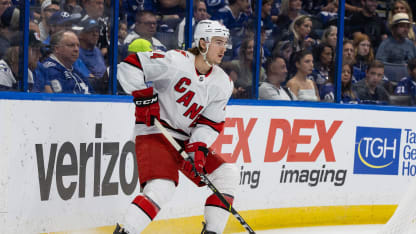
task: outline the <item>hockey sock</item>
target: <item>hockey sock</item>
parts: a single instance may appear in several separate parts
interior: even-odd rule
[[[204,215],[206,223],[206,230],[214,232],[219,234],[224,232],[223,231],[224,229],[228,220],[229,214],[230,214],[227,208],[215,194],[213,194],[207,198],[205,205]],[[233,197],[229,195],[225,194],[222,194],[231,205],[233,202]]]
[[[131,233],[141,233],[150,223],[156,216],[162,206],[168,202],[173,195],[175,189],[175,185],[173,181],[162,179],[156,179],[148,182],[147,183],[143,191],[143,195],[138,195],[133,201],[129,207],[125,216],[124,229]]]
[[[238,175],[238,171],[236,167],[232,164],[224,163],[210,174],[207,176],[210,180],[223,195],[227,201],[231,204],[233,203],[233,197],[237,188],[239,179]],[[228,220],[229,214],[228,207],[226,207],[216,195],[213,194],[206,199],[204,214],[206,225],[206,230],[219,234],[223,232]]]
[[[126,215],[124,228],[130,232],[128,233],[140,233],[155,217],[159,211],[160,207],[150,199],[147,197],[142,195],[138,195],[134,200],[129,207]]]

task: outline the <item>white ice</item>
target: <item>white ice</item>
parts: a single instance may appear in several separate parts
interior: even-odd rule
[[[269,230],[257,231],[255,230],[256,234],[376,234],[378,230],[380,230],[383,225],[343,225],[341,226],[325,226],[315,227],[293,228],[289,228]],[[240,233],[234,233],[237,234],[242,234],[248,232],[242,232]]]

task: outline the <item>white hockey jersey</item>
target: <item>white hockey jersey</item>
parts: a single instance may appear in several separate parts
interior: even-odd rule
[[[180,50],[171,50],[167,52],[156,51],[148,52],[141,52],[128,56],[118,67],[118,80],[125,91],[130,94],[136,90],[145,89],[150,81],[159,99],[161,121],[168,129],[173,137],[182,140],[189,140],[190,143],[195,142],[204,142],[209,146],[214,142],[222,128],[225,118],[225,107],[232,93],[233,87],[233,83],[225,72],[215,64],[207,74],[199,74],[195,67],[195,56],[191,53]],[[143,124],[136,124],[135,129],[135,135],[145,135],[161,132],[154,126],[149,127]]]

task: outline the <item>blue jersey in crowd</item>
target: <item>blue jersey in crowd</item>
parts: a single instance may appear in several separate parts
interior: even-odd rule
[[[61,64],[55,58],[51,56],[46,59],[43,63],[43,65],[46,70],[47,75],[46,84],[51,86],[52,90],[56,93],[68,93],[83,94],[87,94],[94,93],[89,83],[88,78],[84,77],[75,67],[71,70],[66,68]]]
[[[401,79],[395,89],[395,94],[398,95],[409,95],[413,97],[415,97],[416,95],[416,82],[410,77],[405,77]]]
[[[331,83],[324,83],[326,84],[322,84],[319,88],[318,87],[321,101],[330,102],[334,102],[335,98],[335,88],[333,84]]]
[[[104,58],[99,48],[95,46],[93,50],[87,50],[80,48],[79,51],[79,57],[86,66],[88,69],[95,77],[100,78],[105,74],[106,70],[106,66],[104,60]]]
[[[239,36],[243,36],[244,28],[244,23],[248,20],[248,16],[244,13],[241,12],[237,18],[234,18],[234,17],[229,6],[224,6],[226,7],[221,8],[217,13],[212,16],[212,20],[217,20],[219,21],[227,27],[230,31],[232,35]]]
[[[207,12],[211,15],[213,15],[218,12],[218,10],[222,8],[228,4],[228,0],[205,0],[205,3],[207,8]]]
[[[44,92],[45,87],[46,83],[47,71],[44,67],[42,63],[38,62],[37,65],[36,69],[32,72],[33,76],[34,83],[31,92]]]

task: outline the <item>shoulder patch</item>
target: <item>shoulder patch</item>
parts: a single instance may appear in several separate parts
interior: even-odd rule
[[[47,61],[43,63],[43,66],[46,68],[57,66],[55,65],[57,64],[51,61]]]

